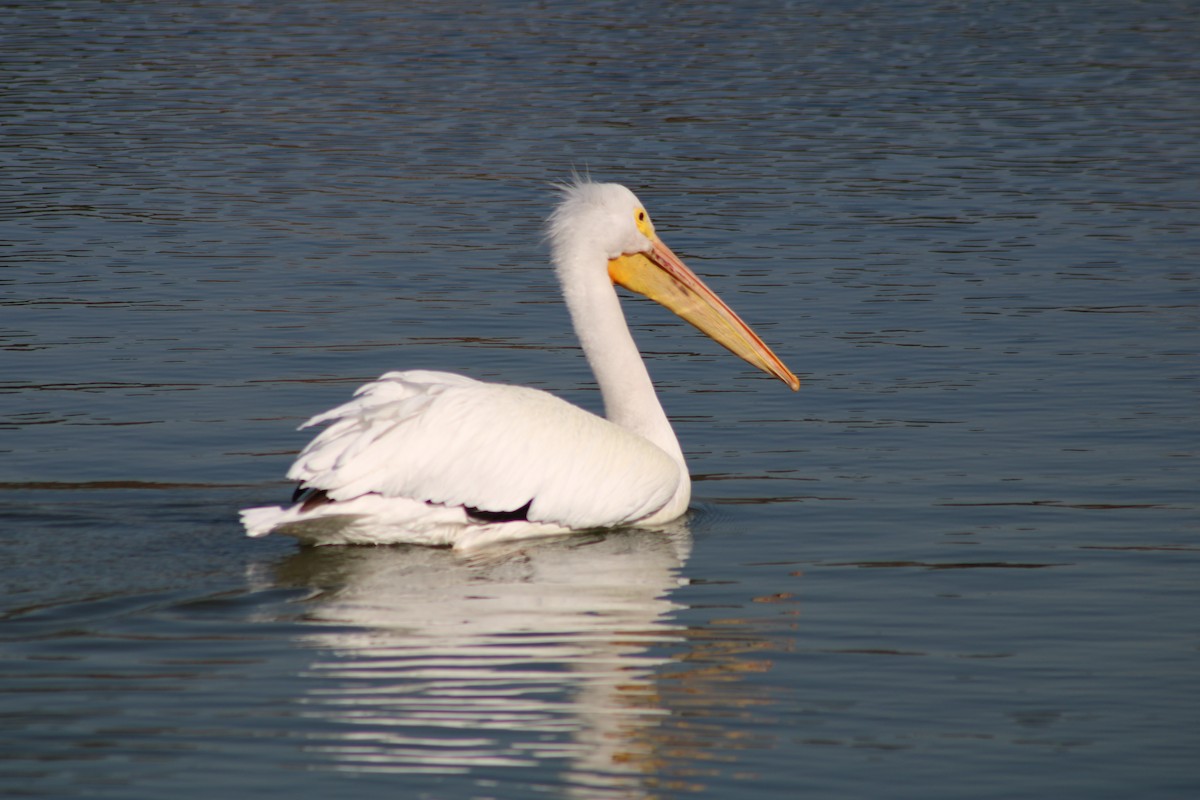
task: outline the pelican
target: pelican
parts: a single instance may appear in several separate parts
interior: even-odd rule
[[[692,487],[684,456],[624,318],[615,283],[657,301],[750,364],[798,389],[800,381],[752,330],[661,241],[641,201],[624,185],[577,180],[561,188],[561,200],[549,219],[547,233],[553,261],[573,326],[601,391],[605,417],[596,416],[543,391],[425,370],[390,372],[358,389],[351,401],[309,419],[301,428],[329,424],[301,452],[286,476],[299,483],[291,505],[244,509],[240,515],[249,537],[288,533],[306,544],[420,544],[468,549],[499,541],[618,526],[654,527],[678,518],[687,510]]]

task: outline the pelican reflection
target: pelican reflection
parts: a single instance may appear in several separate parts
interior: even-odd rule
[[[492,547],[472,554],[418,547],[309,549],[295,554],[277,568],[276,584],[315,589],[307,619],[315,623],[304,638],[320,654],[307,673],[312,685],[302,700],[304,714],[320,724],[308,748],[336,769],[361,772],[486,774],[495,768],[534,766],[558,774],[578,797],[635,797],[654,759],[651,730],[665,715],[655,684],[654,673],[686,634],[671,621],[672,593],[690,549],[690,535],[681,521],[666,529],[614,532]]]

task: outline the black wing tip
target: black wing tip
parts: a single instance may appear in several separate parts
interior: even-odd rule
[[[495,511],[469,506],[463,506],[467,514],[472,520],[481,522],[492,523],[518,521],[526,521],[533,501],[532,498],[518,509],[506,511]]]
[[[299,484],[295,489],[292,496],[291,502],[294,504],[300,503],[300,512],[306,512],[314,508],[334,502],[324,489],[309,487]]]

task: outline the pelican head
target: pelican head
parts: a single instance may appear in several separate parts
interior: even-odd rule
[[[567,251],[602,253],[606,259],[614,259],[626,253],[643,252],[652,248],[653,227],[641,203],[633,192],[620,184],[577,181],[562,188],[562,199],[550,219],[549,236],[556,262],[559,266],[570,262]]]
[[[619,184],[577,181],[562,188],[563,198],[549,220],[548,238],[564,289],[569,295],[573,277],[570,272],[605,263],[609,280],[658,302],[750,364],[784,381],[794,390],[799,389],[800,381],[744,321],[661,241],[643,204],[632,191]]]

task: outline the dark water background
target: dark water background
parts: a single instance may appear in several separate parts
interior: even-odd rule
[[[1200,18],[1194,2],[954,3],[523,4],[342,2],[79,2],[4,3],[0,52],[0,795],[39,797],[481,797],[938,797],[1177,798],[1200,792],[1199,350]],[[547,541],[465,557],[421,549],[299,551],[291,542],[242,538],[235,510],[286,498],[282,474],[304,438],[293,427],[387,369],[432,367],[547,388],[593,409],[599,400],[560,303],[539,234],[555,182],[575,168],[632,186],[654,214],[660,232],[804,377],[798,396],[733,359],[652,304],[630,299],[626,309],[696,475],[694,511],[677,529]]]

